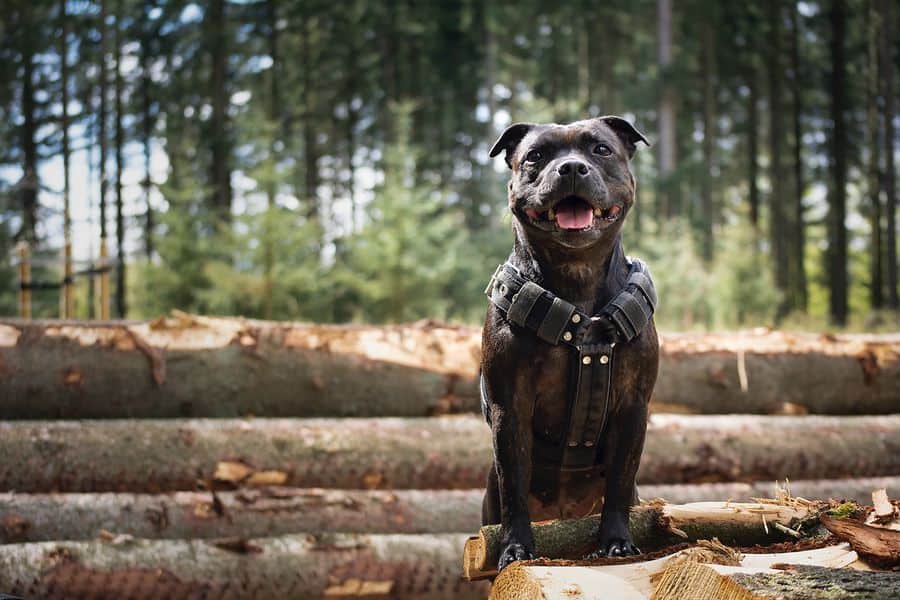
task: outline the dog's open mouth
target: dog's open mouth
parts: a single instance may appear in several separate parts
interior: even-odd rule
[[[587,201],[581,197],[572,195],[564,198],[555,204],[548,210],[542,212],[532,208],[526,209],[526,214],[532,222],[545,228],[552,225],[554,229],[567,230],[583,230],[592,228],[595,224],[612,223],[620,218],[622,207],[616,204],[606,208],[595,208]]]

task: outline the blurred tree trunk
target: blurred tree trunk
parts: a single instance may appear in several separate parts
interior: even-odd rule
[[[867,66],[866,123],[868,131],[867,147],[869,151],[867,175],[867,190],[870,202],[869,217],[871,231],[870,254],[870,278],[869,287],[871,308],[876,309],[882,308],[884,301],[883,265],[882,222],[880,193],[883,183],[880,168],[880,160],[881,126],[879,120],[879,95],[880,81],[879,48],[881,24],[877,4],[879,0],[869,0],[867,16]]]
[[[831,30],[830,52],[831,72],[829,91],[831,98],[830,115],[833,125],[830,142],[831,186],[828,197],[828,242],[827,263],[830,313],[832,321],[838,326],[846,324],[848,311],[847,235],[845,223],[846,217],[847,153],[846,113],[848,108],[846,84],[846,63],[845,46],[847,14],[845,0],[833,0],[829,15]]]
[[[779,320],[786,315],[790,307],[789,301],[788,238],[790,231],[787,226],[788,222],[786,206],[785,179],[786,175],[783,154],[785,136],[783,92],[782,33],[783,0],[768,0],[767,9],[769,22],[768,39],[768,50],[766,58],[769,83],[769,141],[770,167],[769,234],[776,287],[783,296],[776,311],[776,319]]]
[[[39,181],[38,176],[37,124],[36,119],[37,105],[35,85],[35,55],[32,37],[35,35],[32,11],[28,3],[23,3],[18,13],[20,33],[23,71],[21,92],[22,112],[23,121],[20,127],[21,145],[23,153],[23,175],[18,185],[22,209],[22,223],[20,229],[14,237],[18,240],[24,240],[34,244],[36,240],[36,228],[37,222]]]
[[[805,267],[805,224],[804,205],[805,183],[802,152],[803,136],[802,116],[804,107],[801,68],[800,43],[801,34],[798,7],[793,3],[790,8],[791,38],[791,89],[793,108],[793,130],[794,138],[793,153],[794,181],[795,187],[790,239],[790,266],[792,297],[792,308],[806,313],[808,305],[807,279]]]
[[[894,115],[894,71],[897,64],[894,59],[893,35],[896,28],[892,4],[887,0],[878,0],[877,4],[883,26],[880,33],[879,42],[883,75],[881,79],[882,89],[881,94],[884,100],[884,134],[885,174],[884,181],[885,195],[886,229],[887,233],[885,241],[886,264],[887,306],[896,311],[900,306],[898,302],[898,251],[896,237],[896,216],[897,208],[894,148],[895,138]]]
[[[154,122],[152,114],[151,91],[152,80],[150,71],[152,51],[150,47],[153,35],[148,25],[144,25],[140,42],[141,82],[140,92],[142,113],[141,126],[141,140],[143,148],[144,176],[142,183],[145,207],[144,237],[146,260],[151,261],[154,251],[154,215],[151,203],[152,180],[151,169],[151,145]],[[146,13],[142,18],[147,19]]]
[[[702,26],[701,53],[700,57],[703,103],[703,111],[702,115],[703,131],[702,149],[704,162],[702,171],[701,188],[702,256],[707,263],[712,262],[714,249],[713,228],[715,217],[715,202],[713,197],[714,173],[716,168],[715,141],[716,118],[715,77],[715,25],[711,16]]]
[[[73,311],[73,301],[71,283],[71,240],[70,181],[70,168],[69,109],[68,111],[70,73],[68,57],[69,46],[68,41],[70,30],[70,26],[66,0],[60,0],[60,17],[61,21],[60,54],[61,117],[60,126],[62,137],[63,183],[63,200],[64,268],[64,275],[68,283],[64,283],[61,316],[65,318],[74,318]]]
[[[106,194],[108,181],[107,176],[107,88],[108,84],[106,59],[107,55],[107,30],[106,26],[107,14],[107,0],[101,0],[100,5],[99,29],[100,41],[99,73],[99,112],[98,116],[99,124],[98,130],[99,160],[99,178],[100,190],[99,194],[100,220],[100,229],[101,245],[105,244],[107,233]]]
[[[319,182],[318,161],[318,151],[316,139],[316,132],[314,123],[316,98],[314,93],[311,70],[312,66],[311,45],[310,38],[314,29],[311,18],[306,9],[304,9],[302,28],[301,57],[300,63],[303,71],[302,82],[303,127],[304,163],[304,186],[303,195],[307,203],[307,215],[310,221],[318,225],[320,217],[320,210],[317,191]]]
[[[212,189],[211,205],[220,222],[229,222],[232,198],[231,181],[231,165],[228,108],[230,100],[228,89],[228,62],[226,0],[212,0],[207,7],[204,19],[211,68],[208,94],[212,108],[212,114],[208,130],[211,158],[210,182]]]
[[[273,274],[274,268],[274,240],[271,225],[276,204],[277,187],[276,172],[278,161],[277,141],[281,120],[280,116],[281,104],[279,81],[280,58],[278,28],[278,8],[276,0],[267,0],[266,5],[268,52],[272,63],[269,69],[269,100],[267,113],[269,140],[265,185],[267,212],[264,218],[262,241],[263,247],[263,302],[262,311],[264,319],[273,319],[273,305],[272,298],[274,286]]]
[[[747,108],[747,137],[748,159],[748,185],[749,219],[758,245],[759,238],[759,220],[760,198],[758,181],[759,171],[759,87],[757,70],[755,64],[749,67],[746,77],[748,89]]]
[[[670,75],[669,71],[672,61],[672,0],[657,0],[657,17],[658,63],[661,85],[658,108],[659,150],[659,179],[661,207],[661,213],[665,218],[677,215],[673,178],[676,165],[676,104],[675,91],[669,81]]]
[[[122,98],[124,91],[121,71],[122,53],[121,24],[124,13],[122,0],[117,0],[115,21],[114,42],[116,49],[114,83],[115,105],[115,151],[116,173],[115,187],[116,195],[116,238],[117,242],[116,287],[115,291],[116,313],[119,318],[125,318],[127,314],[126,295],[126,254],[124,246],[125,229],[123,199],[123,184],[122,180],[124,167],[123,149],[124,141],[123,116],[123,107]]]

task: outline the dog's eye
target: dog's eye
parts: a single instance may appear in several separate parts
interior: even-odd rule
[[[527,153],[525,158],[526,162],[535,163],[541,160],[543,157],[542,153],[538,150],[532,150]]]
[[[603,143],[599,143],[594,147],[593,151],[594,153],[604,157],[612,155],[612,150],[607,144]]]

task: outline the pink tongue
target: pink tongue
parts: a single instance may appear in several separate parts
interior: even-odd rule
[[[593,212],[589,206],[582,202],[576,202],[574,203],[567,203],[558,207],[556,212],[557,222],[560,227],[564,229],[582,229],[591,226],[593,219]]]

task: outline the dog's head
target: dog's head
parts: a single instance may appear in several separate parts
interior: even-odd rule
[[[505,150],[505,159],[512,172],[508,188],[509,207],[520,226],[519,231],[531,240],[542,244],[550,242],[572,249],[585,248],[616,236],[627,213],[634,201],[635,183],[629,164],[639,142],[649,143],[642,133],[626,120],[615,116],[605,116],[564,125],[520,123],[514,124],[505,130],[489,152],[492,158]]]

